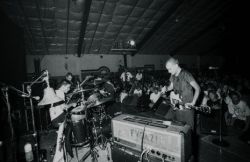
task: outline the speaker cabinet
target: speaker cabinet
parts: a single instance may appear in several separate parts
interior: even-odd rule
[[[130,149],[132,148],[121,146],[123,145],[114,144],[111,148],[111,153],[113,162],[136,162],[140,161],[141,152],[140,152],[136,150]],[[160,158],[155,157],[151,155],[145,154],[143,156],[143,161],[146,162],[162,162],[162,159]]]
[[[166,118],[168,118],[168,114],[171,110],[170,102],[168,100],[161,98],[159,98],[159,99],[155,104],[153,107],[155,110],[155,115],[160,116]]]
[[[223,113],[220,113],[220,110],[212,110],[212,113],[210,114],[200,114],[200,118],[199,116],[200,122],[200,129],[201,133],[206,134],[217,134],[217,136],[220,132],[220,119],[221,121],[221,126],[222,134],[226,134],[226,129],[227,129]]]

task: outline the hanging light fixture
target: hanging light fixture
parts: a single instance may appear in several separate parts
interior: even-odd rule
[[[136,51],[136,42],[132,39],[126,41],[120,40],[115,42],[112,47],[111,51],[120,51],[125,52]]]

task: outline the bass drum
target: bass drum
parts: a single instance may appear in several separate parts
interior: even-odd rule
[[[87,122],[86,118],[85,107],[83,106],[79,106],[75,108],[71,111],[71,117],[73,134],[75,139],[74,141],[75,143],[73,144],[77,144],[81,145],[84,144],[88,142],[88,133],[87,126],[86,122]]]

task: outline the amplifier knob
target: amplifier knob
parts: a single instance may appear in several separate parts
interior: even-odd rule
[[[161,154],[158,150],[156,153],[159,157]]]

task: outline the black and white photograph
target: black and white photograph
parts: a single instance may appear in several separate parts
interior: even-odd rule
[[[244,1],[222,0],[0,0],[0,118],[0,162],[237,162],[250,162],[250,85],[248,31],[248,6]]]

